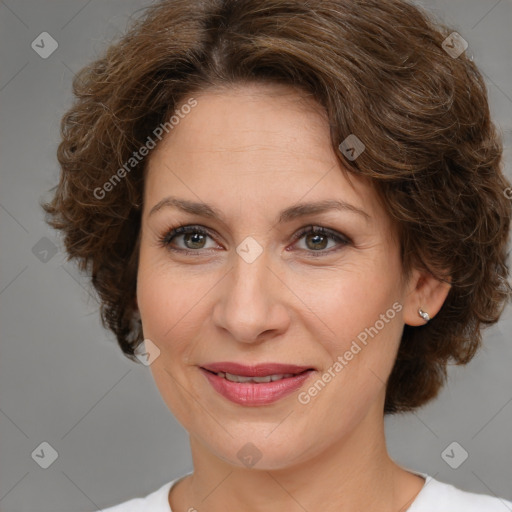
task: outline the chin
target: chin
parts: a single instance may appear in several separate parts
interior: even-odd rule
[[[276,432],[269,434],[273,429],[264,429],[259,435],[254,433],[231,437],[225,442],[210,444],[210,452],[230,465],[251,470],[276,470],[285,469],[305,461],[308,457],[304,452],[297,453],[297,447],[305,447],[307,443],[303,436],[295,437],[287,434],[284,430],[279,436]],[[275,423],[272,428],[276,427]]]

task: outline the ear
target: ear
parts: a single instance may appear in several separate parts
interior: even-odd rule
[[[451,287],[450,282],[445,282],[439,280],[427,271],[416,269],[411,274],[410,278],[407,284],[407,291],[404,302],[404,310],[403,317],[405,324],[412,326],[424,325],[428,322],[420,316],[418,311],[420,308],[429,315],[431,319],[439,312],[448,294]],[[448,277],[447,281],[452,281]]]

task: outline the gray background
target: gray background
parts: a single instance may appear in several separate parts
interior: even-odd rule
[[[0,511],[77,512],[94,510],[151,492],[164,483],[192,469],[187,433],[176,421],[163,402],[147,367],[132,363],[123,357],[112,335],[100,326],[96,299],[87,292],[87,282],[64,257],[58,236],[45,224],[38,203],[57,182],[58,168],[55,153],[59,138],[59,119],[70,104],[72,75],[105,48],[111,38],[123,31],[127,22],[145,3],[139,0],[46,0],[1,0],[0,5],[0,84],[1,176],[0,199],[1,245],[0,275],[1,331],[0,387]],[[508,306],[499,324],[484,332],[485,347],[467,367],[450,367],[449,382],[438,400],[417,412],[386,419],[390,453],[407,468],[422,471],[467,490],[497,495],[512,500],[512,375],[510,370],[512,317]],[[512,32],[512,0],[429,0],[421,3],[458,31],[469,43],[468,51],[486,77],[493,116],[504,134],[506,171],[511,178],[512,90]],[[30,46],[42,31],[48,31],[60,44],[50,58],[42,59]],[[458,469],[452,469],[440,455],[451,442],[457,441],[470,455]],[[41,442],[48,442],[58,453],[58,459],[47,469],[42,469],[31,455]]]

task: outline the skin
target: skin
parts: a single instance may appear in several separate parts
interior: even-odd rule
[[[403,279],[398,245],[391,222],[370,184],[353,175],[347,180],[330,144],[328,121],[320,106],[290,87],[248,83],[227,89],[213,89],[194,95],[198,102],[150,155],[146,171],[136,303],[141,315],[144,335],[161,350],[151,367],[157,387],[170,410],[189,433],[195,473],[176,484],[168,496],[173,512],[195,510],[291,511],[405,511],[424,484],[424,479],[403,469],[387,455],[383,416],[386,382],[394,362],[404,324],[421,325],[426,322],[417,314],[420,306],[434,317],[448,294],[449,286],[416,269],[406,283]],[[300,391],[307,389],[346,352],[359,333],[371,326],[397,302],[403,307],[307,405],[297,402],[298,391],[270,405],[250,407],[235,404],[215,392],[198,367],[216,361],[293,363],[317,368]],[[298,203],[325,199],[340,199],[366,212],[370,219],[347,210],[313,214],[281,224],[275,222],[281,210]],[[209,203],[222,212],[223,220],[208,218],[166,206],[149,215],[158,201],[168,196]],[[177,235],[171,246],[196,252],[190,255],[176,252],[158,243],[172,226],[199,225],[210,230],[212,236]],[[292,235],[309,226],[323,226],[351,239],[343,245],[330,237],[309,235],[293,241]],[[264,250],[256,260],[249,264],[235,252],[238,245],[250,235]],[[262,458],[251,468],[244,465],[236,453],[249,441],[258,448]]]

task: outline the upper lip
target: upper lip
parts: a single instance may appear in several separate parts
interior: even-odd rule
[[[254,365],[246,365],[234,362],[215,362],[202,365],[201,368],[217,373],[220,372],[229,373],[235,375],[250,377],[261,377],[279,374],[298,374],[308,370],[313,370],[312,366],[301,366],[289,364],[271,363],[265,363]]]

